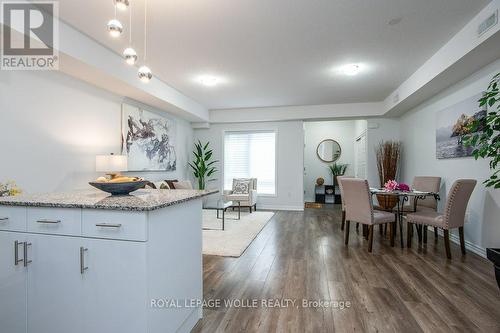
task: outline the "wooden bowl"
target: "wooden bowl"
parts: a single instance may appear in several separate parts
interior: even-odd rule
[[[102,191],[109,193],[113,195],[127,195],[136,190],[143,188],[149,181],[135,181],[133,182],[112,183],[108,182],[89,182],[90,185]]]

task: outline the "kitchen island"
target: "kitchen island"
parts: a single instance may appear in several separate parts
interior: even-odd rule
[[[202,198],[217,191],[173,190],[139,190],[128,196],[111,197],[102,192],[92,191],[30,195],[0,198],[0,331],[12,333],[30,332],[37,333],[88,333],[189,332],[202,315]]]

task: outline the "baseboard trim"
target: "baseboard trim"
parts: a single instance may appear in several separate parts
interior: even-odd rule
[[[261,209],[266,210],[286,211],[304,211],[304,207],[303,205],[299,206],[276,205],[257,204],[257,210]]]
[[[484,258],[487,258],[486,253],[486,249],[479,246],[467,240],[465,240],[466,251],[467,250],[480,256]],[[460,241],[459,236],[455,234],[450,232],[450,240],[454,243],[460,246]],[[438,233],[439,233],[440,236],[444,237],[443,231],[440,229]],[[429,229],[432,230],[432,227]]]

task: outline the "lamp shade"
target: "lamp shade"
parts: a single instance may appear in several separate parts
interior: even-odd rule
[[[127,157],[126,155],[116,155],[110,154],[112,155],[96,155],[96,172],[115,172],[126,171],[128,170]]]

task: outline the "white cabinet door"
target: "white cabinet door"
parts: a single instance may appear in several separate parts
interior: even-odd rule
[[[85,247],[88,249],[85,254],[85,263],[88,268],[84,273],[83,304],[84,330],[87,333],[108,333],[113,332],[128,333],[147,332],[147,309],[146,250],[146,243],[127,241],[119,241],[96,239],[87,239]]]
[[[83,244],[84,240],[80,238],[67,237],[48,235],[32,235],[27,235],[27,241],[32,244],[28,248],[28,258],[33,261],[28,265],[28,332],[33,333],[64,333],[68,332],[77,333],[82,332],[82,287],[83,279],[80,270],[80,248]]]
[[[26,269],[21,261],[16,263],[15,241],[19,242],[17,254],[19,260],[23,260],[23,243],[25,239],[24,234],[12,232],[0,232],[0,331],[12,333],[26,333],[27,327],[27,278]]]

